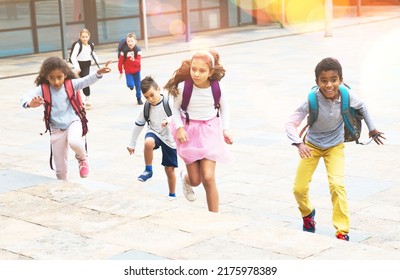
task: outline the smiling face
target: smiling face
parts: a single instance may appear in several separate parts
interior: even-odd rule
[[[66,76],[60,69],[57,69],[50,71],[46,78],[48,78],[47,79],[52,87],[57,90],[61,89],[62,86],[66,77]]]
[[[206,88],[210,86],[210,83],[209,78],[212,74],[212,70],[210,69],[209,65],[204,59],[198,58],[193,58],[191,63],[190,72],[191,78],[192,78],[195,85],[200,88]]]
[[[160,92],[160,88],[156,89],[152,86],[151,86],[147,92],[143,93],[143,95],[148,102],[152,105],[156,105],[160,102],[161,98]]]
[[[316,80],[316,83],[324,97],[333,101],[337,99],[339,95],[339,86],[342,82],[342,81],[337,70],[329,70],[327,71],[321,71],[321,72]]]

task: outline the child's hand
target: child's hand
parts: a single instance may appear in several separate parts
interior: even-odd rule
[[[183,127],[180,127],[177,132],[177,138],[180,143],[184,143],[188,141],[189,139],[187,133]]]
[[[127,147],[127,149],[130,155],[134,154],[135,149],[130,147]]]
[[[123,73],[120,73],[119,79],[121,79],[123,75]]]
[[[40,96],[36,96],[34,97],[33,97],[31,101],[30,101],[28,105],[30,106],[28,107],[34,108],[39,106],[43,104],[44,104],[44,99]]]
[[[224,141],[228,144],[233,144],[233,139],[229,131],[228,130],[224,130],[223,133],[224,137]]]
[[[168,120],[164,119],[161,124],[161,127],[164,128],[167,126],[168,126]]]
[[[297,145],[300,157],[303,158],[311,158],[312,156],[311,151],[313,150],[312,148],[308,146],[303,143],[301,143]]]
[[[383,136],[381,135],[385,134],[383,132],[379,132],[379,131],[375,129],[376,130],[369,131],[369,135],[370,139],[372,137],[375,142],[379,145],[383,145],[383,143],[382,139],[387,139]]]
[[[101,75],[102,74],[111,72],[111,68],[109,66],[112,62],[111,60],[109,61],[101,68],[97,70],[97,74]]]

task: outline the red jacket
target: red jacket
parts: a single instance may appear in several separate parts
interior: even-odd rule
[[[140,71],[141,69],[141,51],[138,52],[136,57],[135,59],[133,49],[132,51],[128,51],[125,59],[123,52],[121,52],[119,58],[118,63],[118,67],[120,74],[121,72],[122,75],[123,71],[127,74],[134,74]]]

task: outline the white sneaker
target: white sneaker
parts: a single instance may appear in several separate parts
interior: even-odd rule
[[[186,173],[183,169],[180,174],[181,181],[182,185],[183,193],[185,195],[186,199],[192,202],[196,200],[196,197],[194,192],[192,186],[191,186],[186,182],[185,177]]]

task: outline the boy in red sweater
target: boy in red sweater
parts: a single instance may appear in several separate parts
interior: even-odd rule
[[[138,105],[142,105],[143,103],[141,99],[141,78],[140,74],[141,66],[141,48],[136,45],[137,43],[136,35],[133,33],[128,33],[126,37],[126,43],[119,54],[118,67],[120,74],[120,80],[125,70],[125,74],[127,87],[131,89],[136,88],[136,93],[137,101]]]

